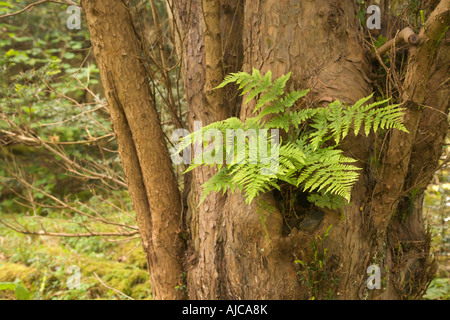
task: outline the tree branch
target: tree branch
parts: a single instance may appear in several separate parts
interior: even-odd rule
[[[78,233],[62,233],[48,232],[44,230],[36,231],[30,231],[26,229],[22,229],[14,226],[8,223],[4,220],[0,218],[0,223],[4,225],[10,229],[22,234],[31,235],[43,236],[64,237],[94,237],[98,236],[103,237],[129,237],[134,235],[139,234],[139,231],[123,232],[100,232]]]
[[[372,60],[376,59],[378,55],[382,57],[387,51],[391,50],[392,47],[397,46],[403,44],[409,44],[414,46],[418,44],[419,40],[419,36],[415,34],[413,30],[411,28],[407,27],[406,27],[397,34],[395,38],[388,41],[374,52],[372,55]]]
[[[409,133],[394,130],[391,135],[387,152],[384,158],[381,177],[374,190],[373,204],[372,209],[375,228],[381,233],[385,232],[387,226],[403,193],[404,184],[408,172],[412,149],[415,143],[417,131],[422,112],[421,106],[424,102],[432,65],[435,61],[438,44],[450,21],[450,0],[442,0],[430,16],[419,35],[419,43],[417,47],[411,47],[408,62],[407,72],[403,86],[402,101],[407,110],[405,116],[404,123]]]
[[[74,5],[78,6],[80,5],[75,2],[70,0],[61,1],[49,0],[40,0],[29,5],[18,11],[0,16],[0,19],[5,18],[16,15],[20,14],[38,5],[49,2],[61,4],[66,5]]]

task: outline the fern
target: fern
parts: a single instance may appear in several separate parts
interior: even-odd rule
[[[290,73],[272,82],[272,74],[269,70],[263,77],[258,70],[254,69],[252,75],[242,72],[229,74],[217,88],[221,88],[231,83],[237,83],[243,95],[247,94],[244,104],[255,99],[254,117],[247,118],[245,122],[233,118],[213,123],[183,139],[175,153],[179,153],[193,142],[198,142],[198,137],[211,129],[219,130],[225,138],[228,130],[241,130],[245,132],[250,129],[281,129],[288,133],[287,140],[276,146],[272,135],[257,137],[257,141],[250,142],[249,138],[245,137],[246,142],[244,150],[238,150],[234,139],[226,142],[233,147],[230,151],[224,149],[224,153],[229,157],[232,151],[235,156],[233,160],[219,165],[219,171],[203,185],[202,201],[211,192],[244,191],[247,204],[263,193],[275,189],[279,189],[279,181],[283,181],[309,192],[317,191],[322,195],[310,199],[323,203],[335,197],[350,201],[351,190],[359,176],[359,168],[352,164],[357,161],[345,156],[338,148],[340,141],[346,137],[352,129],[356,136],[363,127],[365,135],[383,129],[395,129],[408,132],[402,122],[404,111],[398,104],[388,105],[389,99],[366,104],[374,95],[363,98],[350,107],[339,101],[332,102],[327,107],[298,109],[294,104],[307,94],[308,90],[285,93],[285,89]],[[277,148],[265,157],[256,151],[262,139],[267,139],[267,145]],[[249,156],[257,152],[257,163],[249,163]],[[188,171],[206,163],[198,161],[189,167]],[[334,139],[334,144],[324,143]]]

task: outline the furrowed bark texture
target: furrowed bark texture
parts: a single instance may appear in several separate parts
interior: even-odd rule
[[[281,299],[334,298],[348,299],[383,298],[395,299],[420,296],[432,270],[429,254],[429,237],[424,229],[421,208],[425,188],[436,166],[444,141],[448,108],[448,42],[443,33],[449,22],[449,0],[442,0],[432,13],[419,35],[419,44],[409,49],[408,66],[402,89],[402,101],[407,109],[405,121],[409,134],[393,130],[387,134],[382,146],[377,136],[348,136],[341,145],[345,154],[359,160],[361,175],[353,190],[351,204],[338,211],[309,208],[303,212],[302,223],[286,232],[286,221],[278,193],[267,193],[246,206],[242,194],[210,194],[199,206],[203,184],[215,174],[217,168],[201,167],[194,170],[185,188],[189,210],[184,217],[180,215],[182,202],[154,102],[151,97],[145,68],[141,64],[141,48],[125,3],[118,0],[107,2],[84,0],[82,4],[86,14],[96,58],[109,104],[120,153],[148,260],[154,296],[159,299]],[[244,120],[253,112],[253,104],[243,105],[235,87],[213,90],[227,73],[255,68],[264,73],[271,69],[274,78],[292,71],[288,90],[312,88],[305,102],[313,106],[325,106],[336,99],[351,104],[373,92],[370,70],[370,53],[364,49],[359,22],[356,18],[357,4],[349,1],[240,0],[168,0],[174,38],[182,72],[188,109],[188,125],[191,132],[198,128],[194,123],[199,120],[203,126],[235,115]],[[326,266],[327,279],[316,282],[311,274],[299,281],[299,267],[293,261],[314,262],[315,253],[327,248]],[[379,265],[387,279],[383,290],[368,292],[366,269],[373,264]],[[329,226],[333,226],[321,249],[310,246],[325,233]],[[174,289],[184,271],[187,277],[187,292]],[[186,252],[178,232],[184,229],[189,233]],[[371,161],[381,151],[380,168],[373,167]],[[306,196],[299,190],[293,190],[300,196]]]
[[[174,289],[178,284],[182,270],[183,245],[179,235],[181,207],[181,201],[176,179],[173,172],[170,158],[154,102],[151,96],[146,71],[141,62],[141,51],[140,42],[134,30],[130,12],[125,3],[118,0],[107,1],[93,0],[83,0],[82,6],[86,16],[96,59],[99,68],[109,107],[113,126],[119,145],[119,152],[122,162],[148,262],[153,295],[155,299],[180,299],[184,297],[183,291]]]
[[[384,160],[382,176],[374,191],[373,212],[374,223],[379,232],[385,232],[388,223],[403,192],[403,187],[408,171],[411,154],[422,113],[422,107],[426,98],[430,72],[435,61],[437,42],[443,35],[450,21],[450,0],[443,0],[432,13],[419,35],[419,45],[410,49],[407,72],[403,85],[403,102],[407,110],[404,121],[409,133],[393,131],[389,143],[389,147]]]
[[[389,262],[394,266],[383,298],[388,299],[394,298],[420,297],[421,289],[428,281],[432,280],[436,267],[430,259],[430,238],[429,230],[426,230],[423,215],[424,192],[431,181],[434,173],[439,166],[439,161],[448,131],[448,123],[447,116],[449,111],[450,91],[450,85],[447,80],[450,69],[449,31],[438,46],[436,56],[429,73],[429,79],[424,100],[424,109],[422,110],[411,152],[408,171],[405,181],[402,194],[391,222],[387,230],[387,238],[390,249],[387,253]],[[394,261],[401,261],[401,263],[394,263]]]
[[[194,132],[194,122],[198,121],[204,126],[216,121],[225,119],[232,115],[237,103],[237,95],[229,89],[213,90],[222,80],[224,74],[240,70],[242,46],[240,40],[240,29],[242,22],[242,1],[227,0],[221,1],[208,1],[195,0],[191,1],[167,1],[173,17],[174,33],[178,54],[182,61],[182,71],[186,94],[186,99],[189,105],[189,131]],[[222,209],[226,198],[220,194],[210,194],[199,207],[202,184],[211,178],[216,171],[216,168],[203,167],[193,171],[192,176],[191,190],[188,197],[189,209],[186,219],[190,235],[190,240],[185,265],[187,276],[188,297],[192,299],[218,299],[223,298],[223,250],[221,244]]]
[[[247,1],[245,8],[244,49],[245,47],[244,70],[248,72],[254,67],[264,72],[271,70],[275,78],[292,71],[290,89],[311,88],[310,103],[321,105],[337,99],[350,103],[370,94],[371,90],[368,75],[368,65],[360,42],[357,35],[358,27],[354,18],[355,10],[353,4],[345,4],[341,1],[316,1],[307,3],[299,1]],[[326,212],[323,220],[315,230],[301,231],[286,238],[281,235],[282,218],[279,211],[270,213],[270,218],[277,222],[270,237],[277,240],[270,249],[260,246],[251,250],[252,254],[242,258],[232,252],[239,252],[241,256],[250,251],[250,247],[254,242],[244,241],[246,233],[242,233],[241,237],[229,237],[229,265],[240,265],[242,270],[237,270],[239,282],[235,281],[230,284],[237,296],[247,295],[251,297],[280,299],[308,297],[307,287],[299,285],[296,267],[293,262],[297,258],[310,262],[312,252],[308,248],[316,235],[322,235],[329,225],[333,225],[328,246],[334,263],[334,268],[342,270],[340,296],[348,297],[358,291],[351,285],[355,283],[350,277],[362,277],[360,272],[370,247],[362,232],[365,219],[359,209],[365,198],[367,181],[363,174],[352,196],[352,206],[345,209],[346,220],[338,224],[339,214],[335,212]],[[347,139],[343,146],[347,153],[358,159],[367,159],[370,144],[368,139]],[[249,217],[254,217],[252,223],[246,223],[246,230],[259,230],[259,237],[261,244],[264,236],[260,221],[254,218],[256,213],[244,208],[237,211],[240,215],[234,214],[234,225],[241,219],[246,222]],[[252,259],[258,267],[258,277],[250,276],[242,267],[249,265]],[[242,119],[249,115],[253,106],[249,105],[242,108],[241,115]],[[235,211],[239,201],[229,201],[230,216]],[[248,286],[238,286],[241,282]],[[237,195],[229,198],[237,198],[241,196]],[[230,220],[228,226],[233,224]]]
[[[384,157],[382,171],[374,190],[371,212],[373,219],[374,227],[377,231],[376,240],[378,244],[372,246],[380,248],[387,245],[386,264],[390,271],[387,277],[386,289],[380,296],[386,299],[404,298],[421,294],[426,283],[431,280],[434,266],[429,257],[430,237],[424,228],[422,213],[423,193],[431,178],[431,174],[436,170],[447,130],[448,98],[449,87],[447,82],[449,58],[448,53],[448,42],[445,33],[450,21],[450,1],[442,0],[433,11],[419,34],[418,46],[410,48],[406,75],[403,85],[403,104],[407,109],[404,121],[409,133],[392,131],[387,151]],[[431,119],[439,121],[431,124]],[[423,144],[426,140],[430,144]]]
[[[270,213],[254,205],[250,207],[244,205],[241,195],[210,195],[199,208],[195,208],[201,192],[201,184],[211,177],[214,171],[209,169],[194,170],[190,204],[191,234],[191,247],[187,261],[189,298],[214,298],[282,299],[307,298],[307,291],[299,285],[294,259],[299,252],[295,252],[295,247],[308,247],[313,234],[301,231],[289,238],[282,236],[283,219],[279,211]],[[244,70],[249,71],[253,67],[266,71],[270,69],[277,76],[293,71],[291,88],[313,88],[312,100],[319,102],[330,102],[336,98],[350,103],[370,93],[366,72],[367,68],[362,49],[355,32],[348,36],[352,27],[357,29],[352,6],[344,8],[334,6],[330,9],[327,2],[301,6],[300,2],[258,1],[247,1],[244,8],[240,4],[222,2],[220,19],[223,26],[223,20],[232,18],[234,27],[241,25],[244,20],[243,37],[244,57],[245,61]],[[178,30],[185,30],[184,34],[178,37],[178,54],[183,57],[183,72],[187,97],[191,112],[190,129],[194,120],[203,120],[203,125],[222,119],[222,115],[209,106],[205,94],[201,89],[205,87],[208,70],[207,54],[204,49],[207,38],[204,33],[200,1],[185,2],[175,1],[169,3]],[[347,242],[354,244],[355,260],[360,259],[359,252],[364,246],[360,244],[360,224],[359,205],[354,205],[355,217],[349,220],[343,230],[347,230]],[[231,40],[224,40],[230,31],[221,29],[224,58],[239,60],[239,50],[231,51],[224,45],[239,41],[238,32],[234,33]],[[323,233],[328,223],[337,219],[337,215],[329,214],[315,233]],[[356,152],[366,153],[369,145],[366,141],[352,143]],[[230,99],[223,103],[229,114],[241,108],[229,104]],[[240,114],[243,119],[251,110],[251,106],[244,106]],[[274,203],[273,196],[267,195],[263,201]],[[261,216],[265,217],[267,230],[262,226]],[[229,68],[226,73],[240,70],[238,62],[236,69]],[[360,189],[360,199],[365,194],[364,189]],[[240,104],[236,98],[233,103]],[[231,64],[224,60],[225,65]]]
[[[347,137],[341,145],[346,154],[357,159],[362,170],[360,179],[354,188],[351,205],[343,208],[341,212],[324,210],[324,216],[312,230],[295,229],[287,236],[283,233],[284,221],[280,210],[270,211],[261,202],[278,207],[277,201],[270,192],[246,207],[240,194],[211,195],[197,208],[202,184],[212,176],[214,169],[199,168],[194,171],[189,205],[190,243],[185,265],[188,277],[188,296],[194,299],[294,299],[311,297],[311,288],[299,281],[295,260],[312,261],[311,242],[332,224],[332,230],[324,245],[328,250],[331,277],[339,278],[339,285],[330,292],[334,297],[347,299],[378,298],[403,298],[406,292],[417,294],[427,280],[427,268],[431,268],[429,260],[429,246],[421,215],[424,188],[441,152],[446,128],[445,114],[448,110],[448,86],[444,83],[449,61],[444,53],[435,64],[436,41],[448,20],[448,1],[442,1],[428,20],[426,28],[421,32],[419,45],[411,50],[403,97],[408,109],[405,121],[412,135],[393,131],[387,139],[388,150],[383,153],[381,176],[369,165],[376,148],[374,137]],[[182,70],[190,113],[189,126],[192,131],[194,121],[199,120],[205,125],[231,115],[240,116],[243,121],[253,110],[252,104],[242,106],[231,90],[215,93],[215,98],[210,100],[209,89],[218,84],[218,76],[241,70],[251,73],[251,68],[273,72],[275,78],[292,71],[289,89],[312,88],[306,102],[322,106],[337,99],[350,104],[374,92],[370,75],[370,52],[365,52],[360,35],[361,31],[355,16],[358,9],[355,3],[340,1],[291,1],[285,0],[245,1],[174,1],[169,2],[177,29],[184,32],[174,32],[179,56],[183,59]],[[401,224],[391,218],[406,190],[414,186],[417,180],[425,182],[414,200],[410,215]],[[372,263],[388,270],[386,290],[369,294],[366,285],[366,269]],[[395,247],[400,239],[406,243],[400,265]],[[434,143],[423,158],[412,150],[422,151],[431,139]],[[417,107],[425,102],[437,110],[420,112]],[[219,13],[220,36],[217,21],[207,21],[212,17]],[[431,119],[439,119],[439,126],[431,126]],[[229,41],[226,35],[231,31],[233,35]],[[426,92],[438,92],[427,97]],[[419,244],[411,250],[413,241]],[[221,46],[222,56],[217,55]]]

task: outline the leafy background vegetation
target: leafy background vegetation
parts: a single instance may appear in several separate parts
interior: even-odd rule
[[[81,30],[70,31],[66,27],[67,14],[63,5],[48,3],[35,7],[27,13],[0,20],[0,129],[10,132],[14,126],[48,142],[51,147],[95,172],[100,172],[100,168],[108,168],[122,175],[113,136],[90,143],[74,144],[69,142],[93,140],[93,137],[111,136],[109,115],[105,112],[98,72],[90,47],[89,35],[84,24]],[[18,233],[0,223],[0,284],[0,299],[128,299],[123,295],[104,286],[109,286],[135,299],[151,299],[146,260],[139,241],[136,237],[125,238],[83,237],[52,237]],[[86,233],[86,222],[92,232],[111,232],[109,225],[87,219],[83,214],[95,211],[101,217],[120,223],[133,225],[134,220],[121,211],[132,213],[129,197],[123,186],[107,182],[108,188],[99,180],[85,179],[69,171],[63,160],[50,150],[33,142],[11,141],[0,131],[0,219],[20,224],[30,230],[42,228],[58,233]],[[67,272],[68,266],[79,266],[81,273],[81,289],[69,290],[66,282],[72,274]],[[9,1],[0,3],[0,15],[18,10],[33,1]],[[55,199],[67,203],[78,212],[59,206]],[[87,88],[97,93],[98,99],[88,96]],[[106,284],[101,284],[94,273]],[[6,117],[14,122],[8,124]]]
[[[0,20],[0,164],[0,220],[28,230],[46,230],[56,233],[94,233],[117,232],[115,225],[103,223],[102,218],[115,224],[135,224],[128,194],[121,183],[122,175],[115,141],[112,136],[97,69],[90,47],[89,37],[84,20],[81,30],[67,30],[66,25],[67,14],[63,5],[48,3],[23,14]],[[151,299],[146,262],[139,239],[135,236],[123,237],[56,237],[19,233],[0,223],[0,299],[129,299]],[[450,176],[447,168],[443,168],[436,175],[426,194],[425,213],[433,234],[433,247],[439,266],[437,277],[430,286],[425,299],[450,299],[450,238],[448,231],[450,200]],[[14,126],[34,136],[43,138],[48,144],[38,144],[34,141],[10,140],[2,130],[10,132]],[[77,265],[81,272],[81,289],[72,290],[67,289],[68,266]],[[0,15],[18,10],[33,1],[0,1]],[[75,160],[89,170],[89,177],[84,177],[69,170],[63,156]],[[167,113],[162,106],[167,95],[162,91],[157,100],[163,122]],[[304,277],[311,268],[322,268],[319,257],[317,264],[304,266]],[[105,171],[112,175],[108,178],[95,175]],[[97,220],[88,219],[88,215],[96,216]],[[96,98],[89,94],[88,89],[95,93]],[[182,91],[174,89],[175,93],[182,95]],[[71,144],[77,141],[93,142]],[[420,18],[420,9],[415,15]],[[54,150],[61,152],[56,156]],[[56,200],[64,202],[66,207]]]

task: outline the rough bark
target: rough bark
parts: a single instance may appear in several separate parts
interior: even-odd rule
[[[311,88],[310,103],[321,105],[337,99],[350,103],[370,94],[371,90],[369,83],[368,66],[362,46],[357,35],[358,29],[357,22],[354,18],[355,10],[354,5],[341,2],[317,1],[308,3],[287,1],[248,1],[245,8],[246,22],[244,33],[245,60],[243,69],[248,72],[251,67],[259,68],[264,72],[271,69],[275,77],[292,72],[291,89]],[[296,255],[308,261],[308,247],[316,235],[321,235],[330,224],[334,224],[330,237],[330,253],[338,263],[336,267],[346,270],[342,278],[340,291],[335,293],[345,297],[352,282],[347,278],[356,276],[365,260],[369,246],[363,234],[362,225],[365,219],[361,215],[359,209],[365,197],[367,185],[366,179],[363,175],[352,196],[352,206],[344,210],[346,218],[341,224],[334,223],[340,218],[337,212],[327,212],[320,226],[302,236],[304,244],[298,245],[296,235],[290,239],[283,238],[279,230],[276,236],[286,249],[281,246],[272,248],[271,254],[276,255],[287,251],[281,258],[273,259],[278,262],[278,267],[261,264],[260,276],[256,278],[248,274],[241,274],[254,290],[246,293],[251,297],[272,298],[307,298],[306,288],[299,285],[296,274],[296,268],[293,262]],[[368,139],[348,139],[343,145],[349,154],[358,159],[366,159],[370,145]],[[249,256],[243,264],[250,264],[250,260],[261,262],[261,253],[254,252],[253,256]],[[246,247],[246,242],[241,239],[232,243],[234,247]],[[250,114],[252,105],[241,111],[241,119]],[[269,271],[274,268],[284,270],[273,277]],[[277,286],[282,282],[285,287],[284,292]],[[301,247],[289,252],[288,248],[294,249],[296,245]],[[230,260],[234,260],[232,255],[226,255]],[[261,294],[261,288],[265,289],[267,293]],[[251,227],[259,229],[255,222]],[[281,215],[278,211],[270,216]],[[236,211],[232,205],[230,212]],[[260,238],[264,237],[264,233],[260,233]],[[272,286],[278,289],[271,291]]]
[[[402,194],[405,180],[408,172],[410,158],[422,112],[422,106],[426,98],[431,68],[434,64],[438,40],[442,37],[450,21],[450,0],[443,0],[432,13],[419,35],[419,45],[411,48],[408,60],[408,67],[403,86],[403,103],[407,110],[404,121],[409,133],[393,131],[389,142],[389,146],[383,162],[383,170],[379,181],[375,187],[372,212],[375,227],[381,233],[385,232],[386,228]]]
[[[406,223],[400,227],[392,224],[386,237],[390,219],[382,226],[379,217],[391,215],[405,184],[410,163],[409,156],[415,135],[409,136],[394,132],[390,138],[390,149],[384,159],[382,178],[374,176],[368,162],[374,151],[374,138],[348,137],[341,146],[347,154],[358,159],[363,170],[352,195],[352,204],[339,212],[327,211],[319,225],[314,230],[294,230],[288,237],[283,232],[283,217],[280,211],[269,212],[256,204],[246,206],[240,194],[212,195],[196,210],[202,185],[215,171],[201,168],[194,176],[191,193],[191,251],[186,265],[188,269],[188,289],[190,298],[225,299],[291,299],[308,297],[307,288],[298,281],[297,270],[293,262],[296,258],[311,259],[310,244],[314,237],[322,234],[329,225],[334,225],[326,244],[340,282],[334,297],[350,299],[367,298],[366,283],[368,265],[376,263],[392,267],[391,279],[397,270],[391,259],[393,240],[399,233],[396,228],[415,230],[409,240],[424,242],[419,255],[424,259],[428,255],[425,232],[420,210],[410,216],[411,223]],[[373,90],[369,73],[370,61],[361,41],[355,16],[357,8],[355,4],[338,1],[315,1],[311,2],[266,0],[262,1],[246,1],[238,16],[243,17],[242,43],[244,50],[243,70],[250,73],[252,66],[264,72],[271,70],[275,78],[292,71],[290,89],[312,88],[307,102],[317,105],[324,105],[336,99],[350,103],[370,94]],[[207,95],[198,89],[208,87],[208,82],[222,73],[222,65],[216,63],[215,73],[211,73],[211,55],[205,42],[217,41],[218,37],[210,38],[202,27],[201,2],[196,0],[188,3],[174,2],[174,19],[187,33],[178,40],[178,52],[183,58],[183,72],[188,101],[191,112],[190,128],[194,120],[202,120],[204,125],[222,118],[208,102]],[[420,52],[433,53],[435,48],[426,39],[432,39],[446,22],[446,15],[440,12],[449,5],[444,1],[430,17],[427,27],[420,35],[421,43],[411,54],[409,70],[405,84],[405,103],[413,100],[416,105],[423,102],[424,96],[417,100],[417,96],[429,82],[427,73],[416,75],[423,68],[430,69],[435,57]],[[392,189],[373,193],[373,188],[390,182],[394,178],[389,174],[398,170],[402,172],[395,181],[398,186],[393,194]],[[240,109],[239,116],[244,120],[254,108],[250,105],[227,108],[228,115]],[[441,137],[427,159],[436,161],[442,141],[442,126],[433,131]],[[389,287],[383,297],[396,298],[402,297],[402,293]],[[227,1],[221,1],[220,20],[224,20],[232,16],[224,14]],[[260,199],[277,207],[277,202],[270,193]],[[411,117],[418,120],[411,108],[405,121],[409,126]],[[408,150],[395,147],[399,142],[409,144]],[[407,276],[402,276],[399,282],[407,283]],[[420,205],[422,198],[417,196],[416,207]],[[229,55],[228,49],[223,47],[224,56]],[[432,102],[442,107],[445,102]],[[222,39],[226,31],[221,27]],[[231,68],[226,73],[239,70]],[[388,247],[378,246],[388,242]],[[391,162],[402,161],[393,166]],[[422,261],[422,268],[428,264]],[[423,278],[416,281],[427,281]]]
[[[370,298],[403,298],[405,294],[419,294],[424,282],[428,281],[429,247],[420,209],[428,172],[433,171],[444,139],[445,121],[442,115],[448,113],[448,84],[444,85],[448,68],[448,56],[443,49],[437,50],[437,42],[448,23],[449,0],[442,0],[419,35],[419,44],[410,50],[402,98],[408,109],[405,119],[410,135],[393,130],[386,139],[387,146],[382,159],[380,175],[370,166],[370,159],[378,152],[375,137],[347,137],[341,145],[345,153],[359,160],[362,175],[353,190],[351,204],[340,211],[321,210],[320,219],[315,219],[314,210],[309,208],[302,221],[314,221],[313,227],[305,229],[304,224],[285,233],[286,219],[283,215],[277,195],[269,192],[247,207],[241,194],[211,194],[199,205],[202,185],[216,172],[216,168],[200,167],[193,171],[190,184],[186,186],[189,208],[186,216],[180,217],[181,201],[154,103],[150,96],[144,67],[140,63],[139,41],[134,32],[129,12],[121,1],[115,0],[113,5],[91,0],[84,0],[83,4],[120,148],[120,152],[148,259],[155,298],[183,298],[183,292],[173,290],[181,273],[187,272],[187,297],[191,299],[303,299],[311,296],[310,287],[299,279],[295,260],[312,261],[314,254],[309,245],[331,225],[332,229],[324,245],[328,250],[327,267],[331,277],[340,278],[337,287],[320,289],[335,298],[351,299]],[[169,0],[168,5],[189,108],[189,130],[194,131],[194,121],[201,121],[203,125],[237,115],[243,120],[250,115],[254,105],[242,105],[235,88],[230,86],[223,90],[212,90],[227,73],[256,68],[264,72],[271,70],[275,78],[292,71],[289,90],[311,88],[307,103],[318,107],[338,99],[349,104],[373,92],[370,76],[370,55],[364,48],[356,15],[357,6],[354,2],[317,0],[313,1],[273,0],[255,1],[213,0]],[[370,294],[366,291],[367,268],[372,263],[388,268],[387,287],[384,291]],[[403,205],[414,205],[406,219],[396,221],[392,215]],[[182,264],[183,247],[177,228],[185,228],[189,231],[188,247]],[[424,181],[414,199],[404,199],[408,190],[415,187],[417,181]],[[433,105],[434,112],[419,109],[424,103]],[[439,117],[439,127],[431,125],[434,117]],[[431,150],[426,149],[426,143],[434,138]],[[399,242],[403,243],[401,253],[394,249]]]
[[[405,182],[404,191],[390,226],[387,231],[387,236],[390,249],[387,254],[391,266],[393,266],[387,289],[383,298],[388,299],[399,297],[407,298],[420,297],[428,281],[432,280],[436,266],[431,259],[430,252],[430,236],[429,231],[425,229],[424,219],[422,211],[425,191],[432,178],[434,173],[440,166],[439,162],[448,129],[448,122],[447,117],[449,110],[450,86],[447,82],[450,67],[449,32],[439,46],[434,63],[430,71],[430,75],[426,91],[425,101],[411,153],[408,172]]]
[[[222,120],[230,116],[235,108],[237,98],[235,94],[229,90],[210,90],[221,82],[224,72],[231,72],[240,70],[240,28],[242,16],[242,2],[230,0],[218,1],[208,1],[195,0],[191,1],[167,1],[173,17],[174,33],[178,54],[182,60],[182,71],[187,100],[190,112],[188,118],[190,131],[194,132],[194,121],[201,121],[203,126],[215,121]],[[193,171],[189,197],[189,209],[186,219],[189,231],[189,247],[185,265],[187,276],[188,297],[192,299],[216,299],[223,298],[223,273],[222,262],[223,256],[220,237],[223,205],[225,201],[225,197],[219,194],[210,194],[199,207],[202,184],[214,175],[216,168],[203,167]]]
[[[87,20],[95,55],[111,114],[111,120],[119,145],[119,152],[125,173],[143,244],[147,257],[152,287],[152,291],[154,299],[183,299],[183,292],[175,289],[178,284],[182,270],[183,245],[179,235],[181,207],[181,201],[176,179],[172,169],[170,158],[154,102],[151,97],[146,71],[141,62],[141,49],[138,37],[135,33],[129,9],[123,1],[115,0],[106,2],[99,0],[83,0],[82,4]]]

